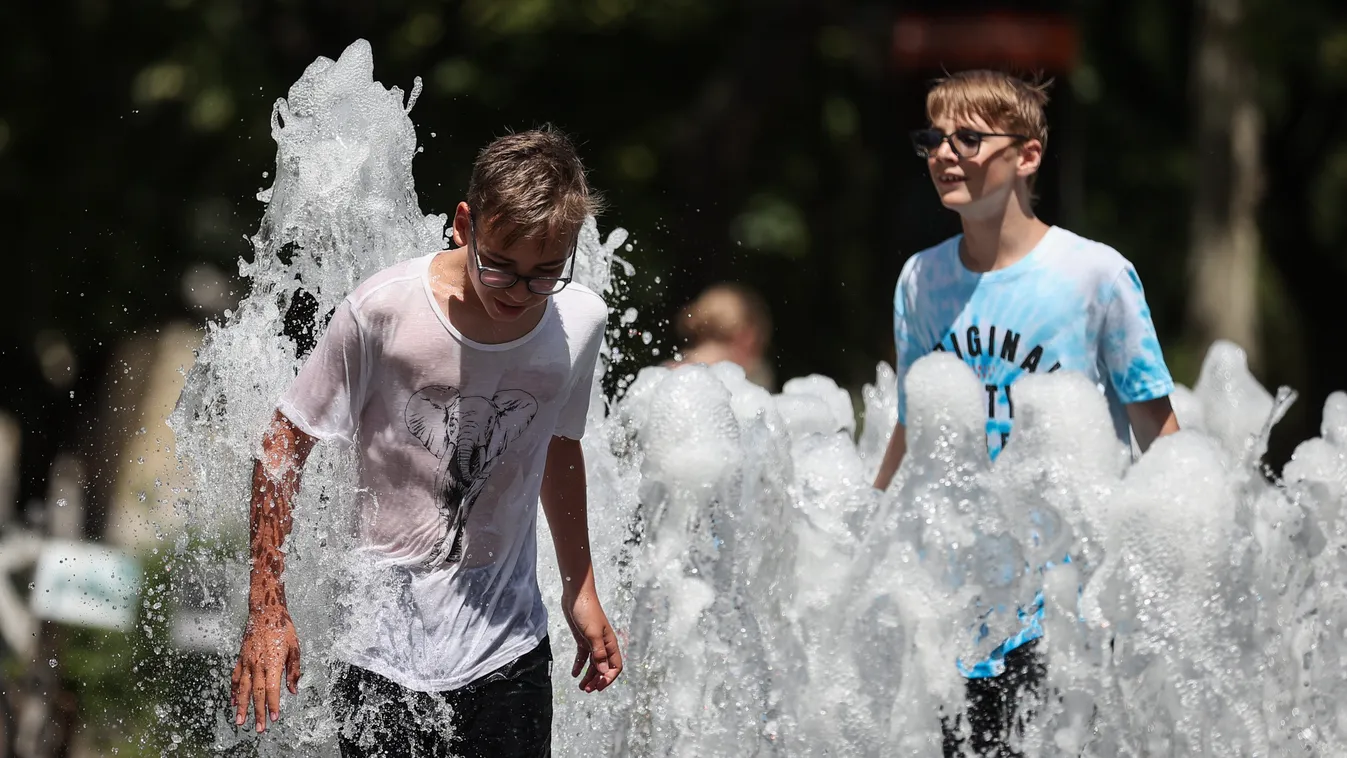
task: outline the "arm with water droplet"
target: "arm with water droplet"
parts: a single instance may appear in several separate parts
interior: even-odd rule
[[[540,498],[551,532],[563,583],[562,607],[578,648],[571,675],[578,677],[588,661],[589,667],[579,685],[584,692],[600,691],[615,681],[624,666],[616,635],[598,599],[591,556],[587,516],[586,474],[583,450],[580,441],[556,436],[549,445]]]
[[[252,702],[258,732],[264,731],[268,711],[273,722],[279,718],[281,680],[284,675],[292,694],[296,693],[300,674],[299,643],[286,603],[282,574],[286,565],[282,546],[291,529],[291,509],[299,487],[302,468],[316,440],[296,427],[285,415],[277,410],[263,439],[261,459],[254,462],[249,519],[251,565],[247,622],[238,659],[232,675],[232,705],[236,708],[235,725],[243,725]]]

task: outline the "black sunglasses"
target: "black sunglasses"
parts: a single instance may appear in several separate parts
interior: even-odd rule
[[[1017,140],[1029,140],[1029,136],[1017,134],[981,132],[969,129],[959,129],[948,135],[939,129],[928,128],[910,131],[911,142],[916,153],[920,158],[928,158],[939,150],[940,144],[947,141],[955,155],[961,158],[970,158],[977,155],[984,140],[990,137],[1008,137]]]
[[[561,277],[537,276],[524,276],[512,271],[483,265],[476,244],[475,214],[470,214],[470,238],[472,257],[483,285],[495,289],[508,289],[520,281],[524,281],[528,290],[537,295],[554,295],[566,287],[572,280],[574,272],[574,262],[578,248],[578,233],[573,247],[568,257],[570,264],[570,273]]]

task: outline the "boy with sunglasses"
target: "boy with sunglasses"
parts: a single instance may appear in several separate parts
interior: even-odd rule
[[[1012,384],[1024,375],[1062,370],[1081,372],[1100,387],[1107,400],[1119,440],[1128,446],[1133,432],[1143,452],[1159,437],[1179,429],[1168,398],[1173,388],[1136,271],[1116,250],[1038,220],[1033,211],[1033,184],[1047,140],[1046,87],[994,71],[968,71],[939,80],[926,96],[929,127],[911,133],[914,149],[923,160],[944,206],[960,214],[963,233],[909,258],[900,274],[893,303],[900,415],[874,484],[881,490],[888,488],[906,452],[904,376],[915,360],[934,351],[949,351],[965,361],[984,383],[987,394],[987,443],[994,459],[1011,439],[1013,416]],[[1042,636],[1042,592],[1020,609],[987,609],[987,613],[1017,612],[1024,628],[981,660],[956,662],[966,679],[970,748],[978,755],[1014,755],[1007,746],[1012,729],[1023,729],[1016,705],[1025,690],[1036,690],[1044,673],[1036,641]],[[945,722],[945,755],[957,755],[962,746],[953,721]]]
[[[333,687],[342,756],[425,755],[548,756],[552,706],[547,616],[535,575],[537,502],[542,499],[564,581],[562,607],[576,643],[572,677],[590,665],[579,685],[584,692],[603,690],[623,669],[619,646],[595,590],[586,517],[585,463],[581,444],[608,309],[597,294],[570,280],[580,226],[598,206],[570,140],[555,130],[543,129],[505,136],[481,150],[452,224],[455,248],[400,263],[365,280],[335,311],[322,338],[281,400],[254,471],[250,522],[253,565],[247,626],[233,680],[237,724],[243,725],[251,700],[258,732],[278,717],[282,673],[294,694],[300,673],[298,641],[285,604],[281,545],[291,526],[290,511],[305,460],[317,440],[334,439],[356,447],[359,454],[358,538],[378,577],[366,591],[350,592],[349,625],[335,654],[341,661]]]

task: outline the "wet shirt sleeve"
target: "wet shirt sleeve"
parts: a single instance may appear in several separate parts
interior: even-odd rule
[[[565,403],[559,413],[554,435],[580,441],[584,436],[598,359],[604,335],[605,321],[600,319],[586,336],[579,357],[574,365],[571,389]]]
[[[1134,268],[1129,264],[1115,277],[1106,307],[1101,333],[1101,358],[1110,380],[1121,401],[1128,404],[1156,399],[1171,394],[1174,389],[1173,381],[1165,362],[1140,280]]]
[[[323,335],[305,362],[296,378],[277,404],[277,408],[305,433],[320,439],[336,439],[350,444],[354,441],[358,418],[364,405],[367,375],[369,371],[364,331],[349,300],[344,300],[336,309]]]

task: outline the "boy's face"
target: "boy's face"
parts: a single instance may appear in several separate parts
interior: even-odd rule
[[[1003,133],[1009,130],[994,127],[977,116],[958,117],[943,116],[932,121],[932,127],[951,137],[929,153],[927,160],[928,171],[943,204],[966,218],[992,217],[1004,210],[1016,188],[1028,194],[1028,180],[1037,170],[1041,161],[1042,145],[1037,139],[1023,139],[1012,136],[982,136],[974,146],[960,139],[960,135],[967,137],[969,132],[986,135]],[[949,144],[950,140],[958,142],[960,149],[957,153]]]
[[[545,239],[521,237],[508,246],[502,244],[510,231],[509,227],[494,228],[479,219],[473,220],[467,203],[460,203],[456,212],[454,226],[455,243],[468,247],[468,277],[475,294],[490,318],[499,321],[514,321],[543,306],[550,295],[539,294],[529,289],[528,278],[566,277],[568,263],[574,252],[579,230],[554,232]],[[490,286],[482,281],[483,268],[519,275],[519,279],[508,287]],[[488,273],[488,276],[499,277],[500,273]]]

